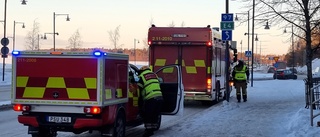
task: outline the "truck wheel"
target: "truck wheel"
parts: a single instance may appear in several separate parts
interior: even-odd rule
[[[158,114],[158,118],[156,130],[159,130],[161,125],[162,117],[161,113],[159,116]]]
[[[113,129],[112,128],[113,135],[112,133],[112,137],[125,137],[125,128],[126,124],[125,126],[126,121],[125,118],[125,114],[121,111],[120,110],[116,118]]]

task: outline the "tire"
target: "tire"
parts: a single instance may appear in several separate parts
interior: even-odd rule
[[[162,117],[161,113],[158,117],[158,120],[156,130],[155,128],[156,131],[160,129],[161,125]]]
[[[125,137],[125,133],[126,121],[124,112],[120,111],[119,111],[115,121],[114,124],[113,128],[112,129],[112,137]]]

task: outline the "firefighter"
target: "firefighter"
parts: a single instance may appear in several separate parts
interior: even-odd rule
[[[138,84],[140,91],[140,101],[139,107],[142,109],[141,114],[144,120],[145,131],[143,135],[143,137],[148,137],[153,135],[155,130],[157,130],[160,125],[158,125],[159,115],[161,115],[161,108],[163,100],[162,93],[160,88],[160,84],[158,78],[158,76],[153,72],[151,70],[148,66],[144,66],[140,68],[139,75],[139,80]]]
[[[239,60],[237,65],[234,68],[232,72],[232,75],[234,83],[236,89],[236,93],[238,102],[241,102],[241,90],[242,92],[242,97],[244,102],[248,101],[247,100],[247,85],[249,77],[249,71],[247,67],[243,61],[241,60]]]

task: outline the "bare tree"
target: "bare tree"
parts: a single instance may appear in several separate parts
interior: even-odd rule
[[[109,39],[114,47],[114,49],[116,49],[124,45],[122,44],[119,46],[118,42],[119,44],[120,34],[120,25],[118,26],[113,30],[109,30],[108,33],[109,35]]]
[[[185,26],[185,22],[183,21],[182,21],[180,26],[183,27]]]
[[[306,45],[305,52],[306,50],[306,62],[307,68],[308,84],[310,89],[313,85],[312,84],[312,62],[314,51],[319,47],[320,43],[316,48],[312,48],[312,34],[320,25],[320,14],[319,10],[320,6],[320,0],[256,0],[254,12],[258,12],[255,17],[269,19],[268,21],[274,24],[279,24],[279,27],[282,28],[289,26],[293,26],[293,31],[291,32],[294,36],[299,38],[305,41]],[[252,0],[242,0],[248,2],[252,5]]]
[[[28,32],[26,37],[25,38],[25,48],[28,50],[38,50],[39,46],[38,43],[39,45],[38,33],[39,35],[40,30],[39,21],[38,23],[36,18],[33,23],[33,25],[31,29],[32,30]]]
[[[149,22],[150,25],[149,26],[155,25],[154,24],[154,20],[152,16]]]
[[[175,27],[175,24],[173,20],[171,23],[166,26],[170,27]]]
[[[81,36],[78,28],[75,33],[68,39],[69,44],[70,45],[66,47],[69,48],[72,50],[77,50],[77,49],[82,47],[82,43]]]

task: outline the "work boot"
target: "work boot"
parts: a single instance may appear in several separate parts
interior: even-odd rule
[[[247,99],[243,99],[245,103],[247,100]]]
[[[149,137],[153,135],[154,135],[154,134],[153,130],[147,129],[146,129],[143,135],[143,137]]]
[[[242,102],[240,101],[242,100],[238,99],[238,103]]]

